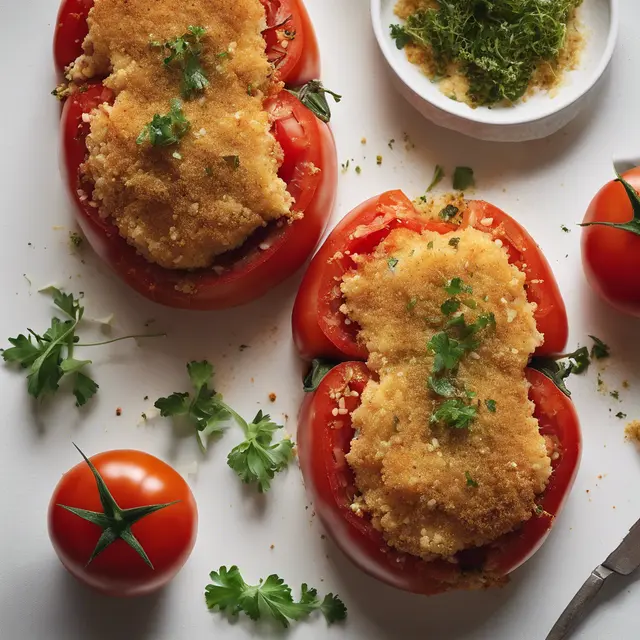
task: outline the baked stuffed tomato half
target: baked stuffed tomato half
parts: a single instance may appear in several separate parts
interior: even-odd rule
[[[422,594],[499,585],[542,545],[573,483],[580,457],[581,439],[577,416],[571,401],[547,376],[529,366],[532,356],[560,351],[568,338],[566,312],[549,264],[527,232],[504,212],[485,202],[448,197],[417,208],[398,190],[368,200],[341,221],[314,258],[300,288],[293,315],[294,338],[303,358],[315,358],[304,388],[307,392],[299,417],[298,446],[301,469],[321,520],[340,548],[359,568],[395,587]]]
[[[337,172],[335,145],[327,123],[330,115],[326,92],[319,80],[319,56],[314,33],[303,5],[296,0],[195,1],[179,5],[143,0],[65,0],[60,9],[54,43],[55,62],[66,79],[57,92],[65,101],[62,117],[62,165],[79,224],[94,250],[135,290],[157,303],[187,309],[215,309],[240,305],[261,296],[298,269],[313,250],[326,225],[335,199]]]

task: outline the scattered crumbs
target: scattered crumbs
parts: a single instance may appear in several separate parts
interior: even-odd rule
[[[350,161],[348,158],[347,161],[341,164],[341,169],[343,173],[346,173],[348,170],[350,165]]]
[[[604,382],[602,378],[600,373],[598,373],[597,376],[597,386],[599,391],[603,389],[604,385]]]
[[[83,242],[83,238],[79,233],[75,232],[70,232],[69,235],[69,243],[72,248],[77,248],[81,246]]]
[[[609,393],[609,394],[611,397],[617,400],[620,400],[619,396],[619,392],[616,390],[614,390]]]
[[[153,318],[148,320],[144,323],[144,327],[148,327],[153,323],[155,322],[155,319]]]
[[[616,417],[619,419],[625,419],[627,418],[627,414],[622,412],[623,411],[619,411],[619,412],[615,414],[615,418]]]
[[[320,536],[321,540],[326,540],[326,536],[325,534],[321,534]]]
[[[368,142],[367,141],[366,137],[362,137],[360,142],[362,142],[360,143],[364,145]]]
[[[271,402],[275,402],[277,398],[276,393],[272,392],[270,393],[269,393],[268,397]]]
[[[275,545],[273,544],[272,545],[271,543],[270,548],[272,551],[275,547]]]
[[[625,430],[625,435],[626,439],[635,441],[640,444],[640,420],[634,420],[626,425]]]
[[[614,505],[613,504],[612,509],[616,509],[616,506]]]
[[[408,133],[404,132],[406,133],[403,133],[403,140],[405,144],[405,148],[406,150],[410,150],[415,148],[415,145],[411,140]]]
[[[141,417],[143,421],[147,421],[147,414],[144,412],[142,412],[141,415]]]
[[[388,147],[392,150],[393,150],[393,146],[395,142],[395,139],[390,139],[388,143]],[[29,244],[31,244],[30,242]]]
[[[570,233],[570,229],[565,225],[563,225],[565,224],[561,225],[561,230],[566,233]]]
[[[147,396],[146,394],[143,399],[145,401],[147,401],[149,398],[148,394]]]
[[[252,377],[251,376],[250,381],[253,385],[254,381],[254,378]]]
[[[588,490],[587,488],[586,493],[589,494],[590,492],[589,488]]]
[[[122,409],[119,407],[117,407],[116,410],[116,416],[118,416],[118,417],[122,415]]]
[[[376,164],[381,166],[383,158],[382,155],[377,155],[376,158]]]
[[[355,167],[355,170],[356,174],[361,174],[362,170],[360,166],[359,165]]]
[[[630,387],[630,383],[626,380],[625,379],[622,383],[622,387],[625,389],[631,388]]]
[[[250,345],[242,344],[240,345],[239,346],[239,351],[242,352],[250,347],[248,346]]]

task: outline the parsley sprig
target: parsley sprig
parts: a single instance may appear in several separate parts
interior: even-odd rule
[[[212,583],[205,587],[205,598],[208,609],[229,610],[234,616],[242,612],[254,621],[263,618],[271,618],[287,629],[292,621],[298,621],[309,616],[313,612],[319,610],[330,624],[346,619],[347,611],[343,602],[336,596],[330,593],[320,600],[316,589],[310,588],[304,583],[301,587],[301,596],[297,602],[293,599],[290,587],[277,574],[272,574],[256,585],[248,585],[244,580],[237,566],[227,567],[223,566],[217,571],[212,571],[210,575]]]
[[[144,144],[147,140],[152,146],[164,147],[178,144],[190,128],[190,124],[183,111],[181,102],[177,99],[172,99],[170,106],[170,112],[164,115],[155,114],[150,122],[145,125],[138,136],[136,141],[138,145]]]
[[[260,493],[267,492],[276,473],[285,469],[293,457],[293,442],[287,438],[272,443],[274,433],[283,427],[271,421],[270,416],[259,411],[253,421],[249,423],[239,414],[223,401],[222,395],[209,386],[215,372],[213,367],[208,361],[190,362],[187,366],[188,374],[194,389],[193,395],[187,392],[176,392],[167,397],[159,398],[154,405],[163,417],[185,416],[194,426],[200,448],[205,452],[209,436],[222,433],[224,423],[232,418],[242,429],[246,439],[231,450],[226,461],[244,483],[256,483]]]
[[[121,340],[136,338],[164,336],[166,334],[157,334],[142,336],[129,336],[93,343],[80,344],[76,332],[85,312],[79,299],[54,287],[49,287],[42,292],[52,294],[54,305],[61,310],[66,319],[52,317],[50,326],[42,335],[29,328],[27,334],[21,334],[8,340],[12,347],[1,351],[4,362],[16,363],[29,371],[27,375],[27,385],[28,393],[36,398],[56,393],[64,377],[72,377],[72,392],[76,399],[76,407],[84,406],[95,394],[100,386],[86,373],[86,367],[91,364],[91,360],[79,360],[74,357],[75,347],[98,346]]]
[[[203,92],[210,84],[200,59],[203,49],[201,40],[206,33],[206,28],[199,26],[189,26],[186,33],[172,40],[164,42],[152,41],[151,46],[162,48],[166,55],[163,62],[166,67],[177,67],[182,71],[181,87],[182,98],[189,99],[195,94]]]

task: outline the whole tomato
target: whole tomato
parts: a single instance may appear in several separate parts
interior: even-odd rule
[[[48,510],[49,535],[55,550],[66,569],[80,581],[109,595],[130,596],[146,594],[161,588],[173,578],[185,563],[194,546],[197,530],[197,509],[193,495],[185,480],[168,464],[147,453],[133,450],[113,450],[88,458],[81,453],[85,460],[64,474],[54,491]]]
[[[637,194],[640,189],[640,166],[622,174],[623,183],[619,179],[608,182],[596,195],[591,202],[584,218],[582,240],[582,256],[583,266],[587,279],[594,290],[611,305],[622,312],[640,317],[640,280],[637,276],[640,271],[640,199]]]

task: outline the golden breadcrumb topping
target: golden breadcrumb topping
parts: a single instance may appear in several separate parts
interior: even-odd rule
[[[640,422],[638,419],[627,424],[625,428],[625,434],[627,439],[636,441],[636,442],[640,443]]]
[[[168,268],[194,268],[210,266],[215,256],[242,244],[253,231],[274,219],[291,216],[292,201],[277,173],[283,152],[270,132],[270,119],[263,107],[264,96],[279,88],[272,82],[261,31],[265,26],[265,12],[259,0],[153,0],[97,0],[89,16],[89,34],[83,45],[85,52],[68,70],[68,78],[78,83],[95,76],[108,76],[104,83],[117,93],[114,106],[97,109],[90,118],[91,132],[86,141],[90,153],[83,170],[95,185],[93,196],[103,216],[113,219],[123,237],[148,259]],[[200,60],[210,83],[204,92],[183,101],[183,111],[191,127],[178,144],[153,148],[148,141],[137,145],[138,135],[156,114],[166,115],[172,99],[180,97],[181,69],[162,64],[167,52],[150,42],[167,42],[185,34],[190,26],[205,27]]]
[[[357,269],[345,276],[341,286],[345,297],[344,312],[360,326],[359,338],[366,343],[370,355],[368,365],[380,380],[369,382],[363,393],[361,406],[352,415],[356,435],[347,458],[361,495],[353,506],[367,512],[390,546],[424,558],[449,557],[463,549],[490,543],[531,517],[536,506],[536,496],[544,490],[551,472],[550,460],[528,397],[529,385],[523,373],[530,355],[542,343],[524,287],[525,275],[509,263],[506,252],[486,234],[471,228],[442,235],[432,232],[393,231],[372,255],[356,257]],[[426,347],[435,334],[442,333],[446,322],[463,314],[467,326],[492,313],[496,322],[477,333],[478,345],[461,358],[457,370],[450,374],[462,403],[476,408],[475,417],[466,428],[457,428],[433,417],[446,400],[429,388],[427,381],[433,374],[435,353]],[[440,305],[456,296],[460,308],[446,317]],[[454,297],[444,289],[457,278],[464,291]]]

